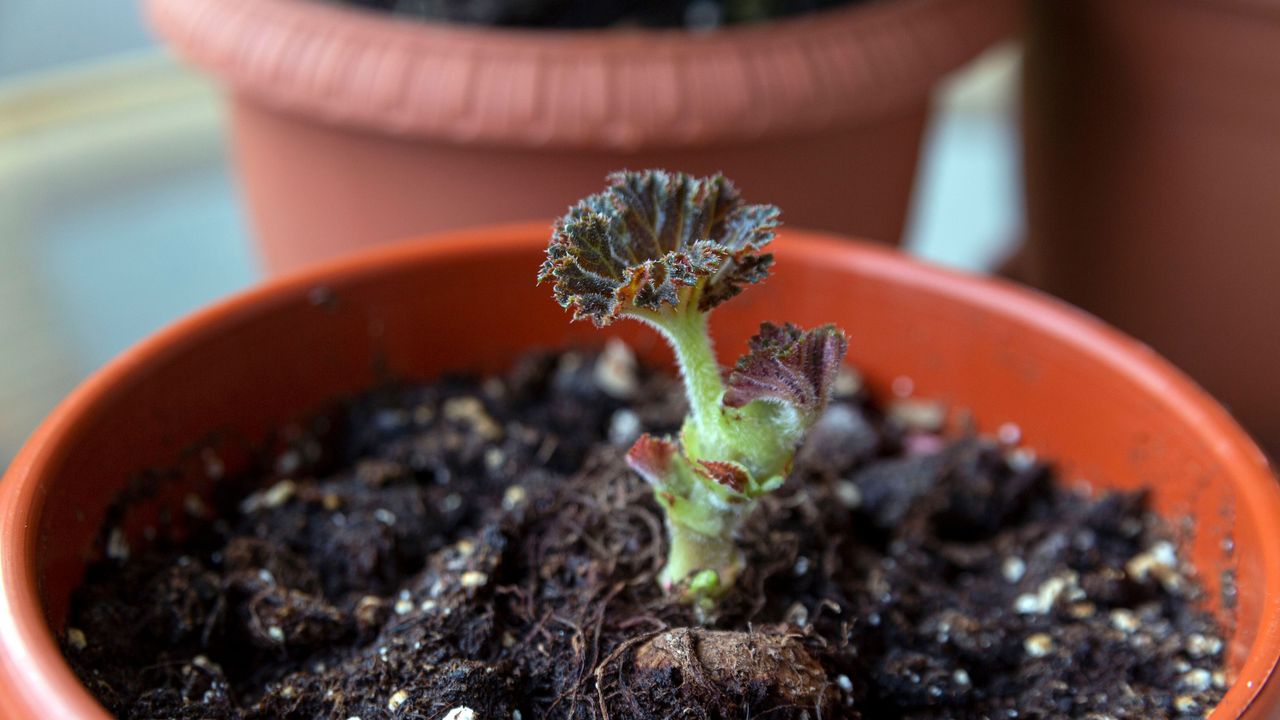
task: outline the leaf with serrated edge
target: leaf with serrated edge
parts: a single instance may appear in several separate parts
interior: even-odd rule
[[[738,494],[746,493],[750,485],[751,480],[749,472],[739,463],[728,461],[717,461],[699,460],[697,470],[698,474]]]
[[[843,332],[831,325],[826,325],[806,331],[790,323],[779,326],[765,322],[749,344],[749,352],[739,360],[729,377],[723,401],[726,406],[739,408],[758,400],[791,405],[811,423],[825,406],[847,347],[847,340]]]
[[[557,224],[537,281],[552,281],[555,299],[578,319],[590,318],[599,326],[608,325],[630,307],[653,311],[679,303],[679,289],[702,284],[697,309],[706,312],[767,276],[773,256],[758,252],[773,239],[779,213],[772,205],[745,205],[733,183],[719,175],[702,178],[659,170],[613,173],[606,191],[581,200]]]
[[[672,472],[672,464],[679,450],[678,445],[674,442],[645,433],[635,441],[626,456],[627,465],[651,484],[657,486],[665,485]]]

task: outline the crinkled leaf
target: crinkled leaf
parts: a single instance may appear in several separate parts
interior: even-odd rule
[[[749,352],[739,360],[729,377],[723,403],[730,407],[741,407],[758,400],[791,405],[811,422],[825,406],[847,347],[847,340],[843,332],[829,324],[806,331],[790,323],[780,326],[765,322],[749,344]]]
[[[733,183],[720,175],[697,179],[681,172],[651,171],[612,173],[606,191],[582,199],[557,224],[538,277],[539,282],[552,281],[556,301],[574,313],[574,319],[590,318],[598,325],[608,325],[630,306],[653,310],[678,303],[680,288],[704,283],[698,309],[707,311],[765,277],[773,257],[758,252],[773,239],[779,213],[772,205],[745,205]]]

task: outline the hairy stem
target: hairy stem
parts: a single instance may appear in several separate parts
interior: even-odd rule
[[[732,532],[712,536],[701,533],[668,518],[667,526],[669,541],[669,549],[667,562],[658,579],[663,587],[668,589],[698,573],[709,570],[716,572],[716,585],[721,589],[731,586],[742,569],[743,559],[740,551],[735,545]]]
[[[707,329],[706,315],[694,310],[679,313],[669,318],[664,328],[677,355],[691,408],[691,416],[700,433],[709,439],[719,434],[723,423],[723,413],[721,401],[724,391],[721,373]]]
[[[705,448],[730,447],[732,440],[727,427],[721,402],[725,389],[707,325],[707,315],[697,309],[698,293],[690,292],[684,297],[680,306],[668,313],[642,312],[630,313],[635,317],[648,323],[660,331],[673,349],[680,368],[690,406],[690,418]]]

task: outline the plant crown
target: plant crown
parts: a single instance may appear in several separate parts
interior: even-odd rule
[[[651,171],[613,173],[604,191],[581,200],[556,224],[538,280],[552,283],[554,298],[577,319],[589,319],[602,328],[621,318],[637,319],[655,328],[674,347],[691,409],[677,438],[643,435],[628,452],[627,463],[651,485],[666,514],[670,550],[660,581],[667,590],[707,603],[733,583],[744,562],[732,538],[757,498],[783,485],[797,446],[824,409],[848,344],[843,333],[830,324],[805,331],[796,325],[764,323],[727,377],[717,363],[706,323],[709,312],[767,276],[774,257],[760,251],[774,239],[780,213],[773,205],[746,205],[732,183],[720,175],[698,179],[682,173]]]

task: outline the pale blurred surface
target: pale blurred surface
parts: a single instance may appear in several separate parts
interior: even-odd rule
[[[131,0],[0,0],[0,79],[96,60],[155,45],[141,17],[140,4]]]
[[[216,94],[204,81],[159,56],[150,54],[30,78],[0,87],[0,205],[0,461],[6,461],[37,422],[85,375],[138,339],[187,312],[252,282],[256,274],[228,168]]]
[[[0,126],[0,467],[8,460],[41,418],[84,376],[142,337],[198,307],[254,283],[258,273],[231,174],[217,90],[158,51],[148,50],[13,77],[13,70],[54,67],[63,61],[146,43],[145,37],[131,35],[137,20],[125,17],[115,45],[107,43],[57,58],[35,52],[16,62],[5,30],[17,6],[35,6],[22,0],[13,6],[0,1],[0,79]],[[1018,55],[1015,47],[999,47],[962,72],[938,95],[938,110],[929,132],[908,232],[908,248],[927,259],[957,267],[986,270],[1000,261],[1021,232],[1016,133],[1012,124]],[[59,9],[24,11],[58,23]]]

